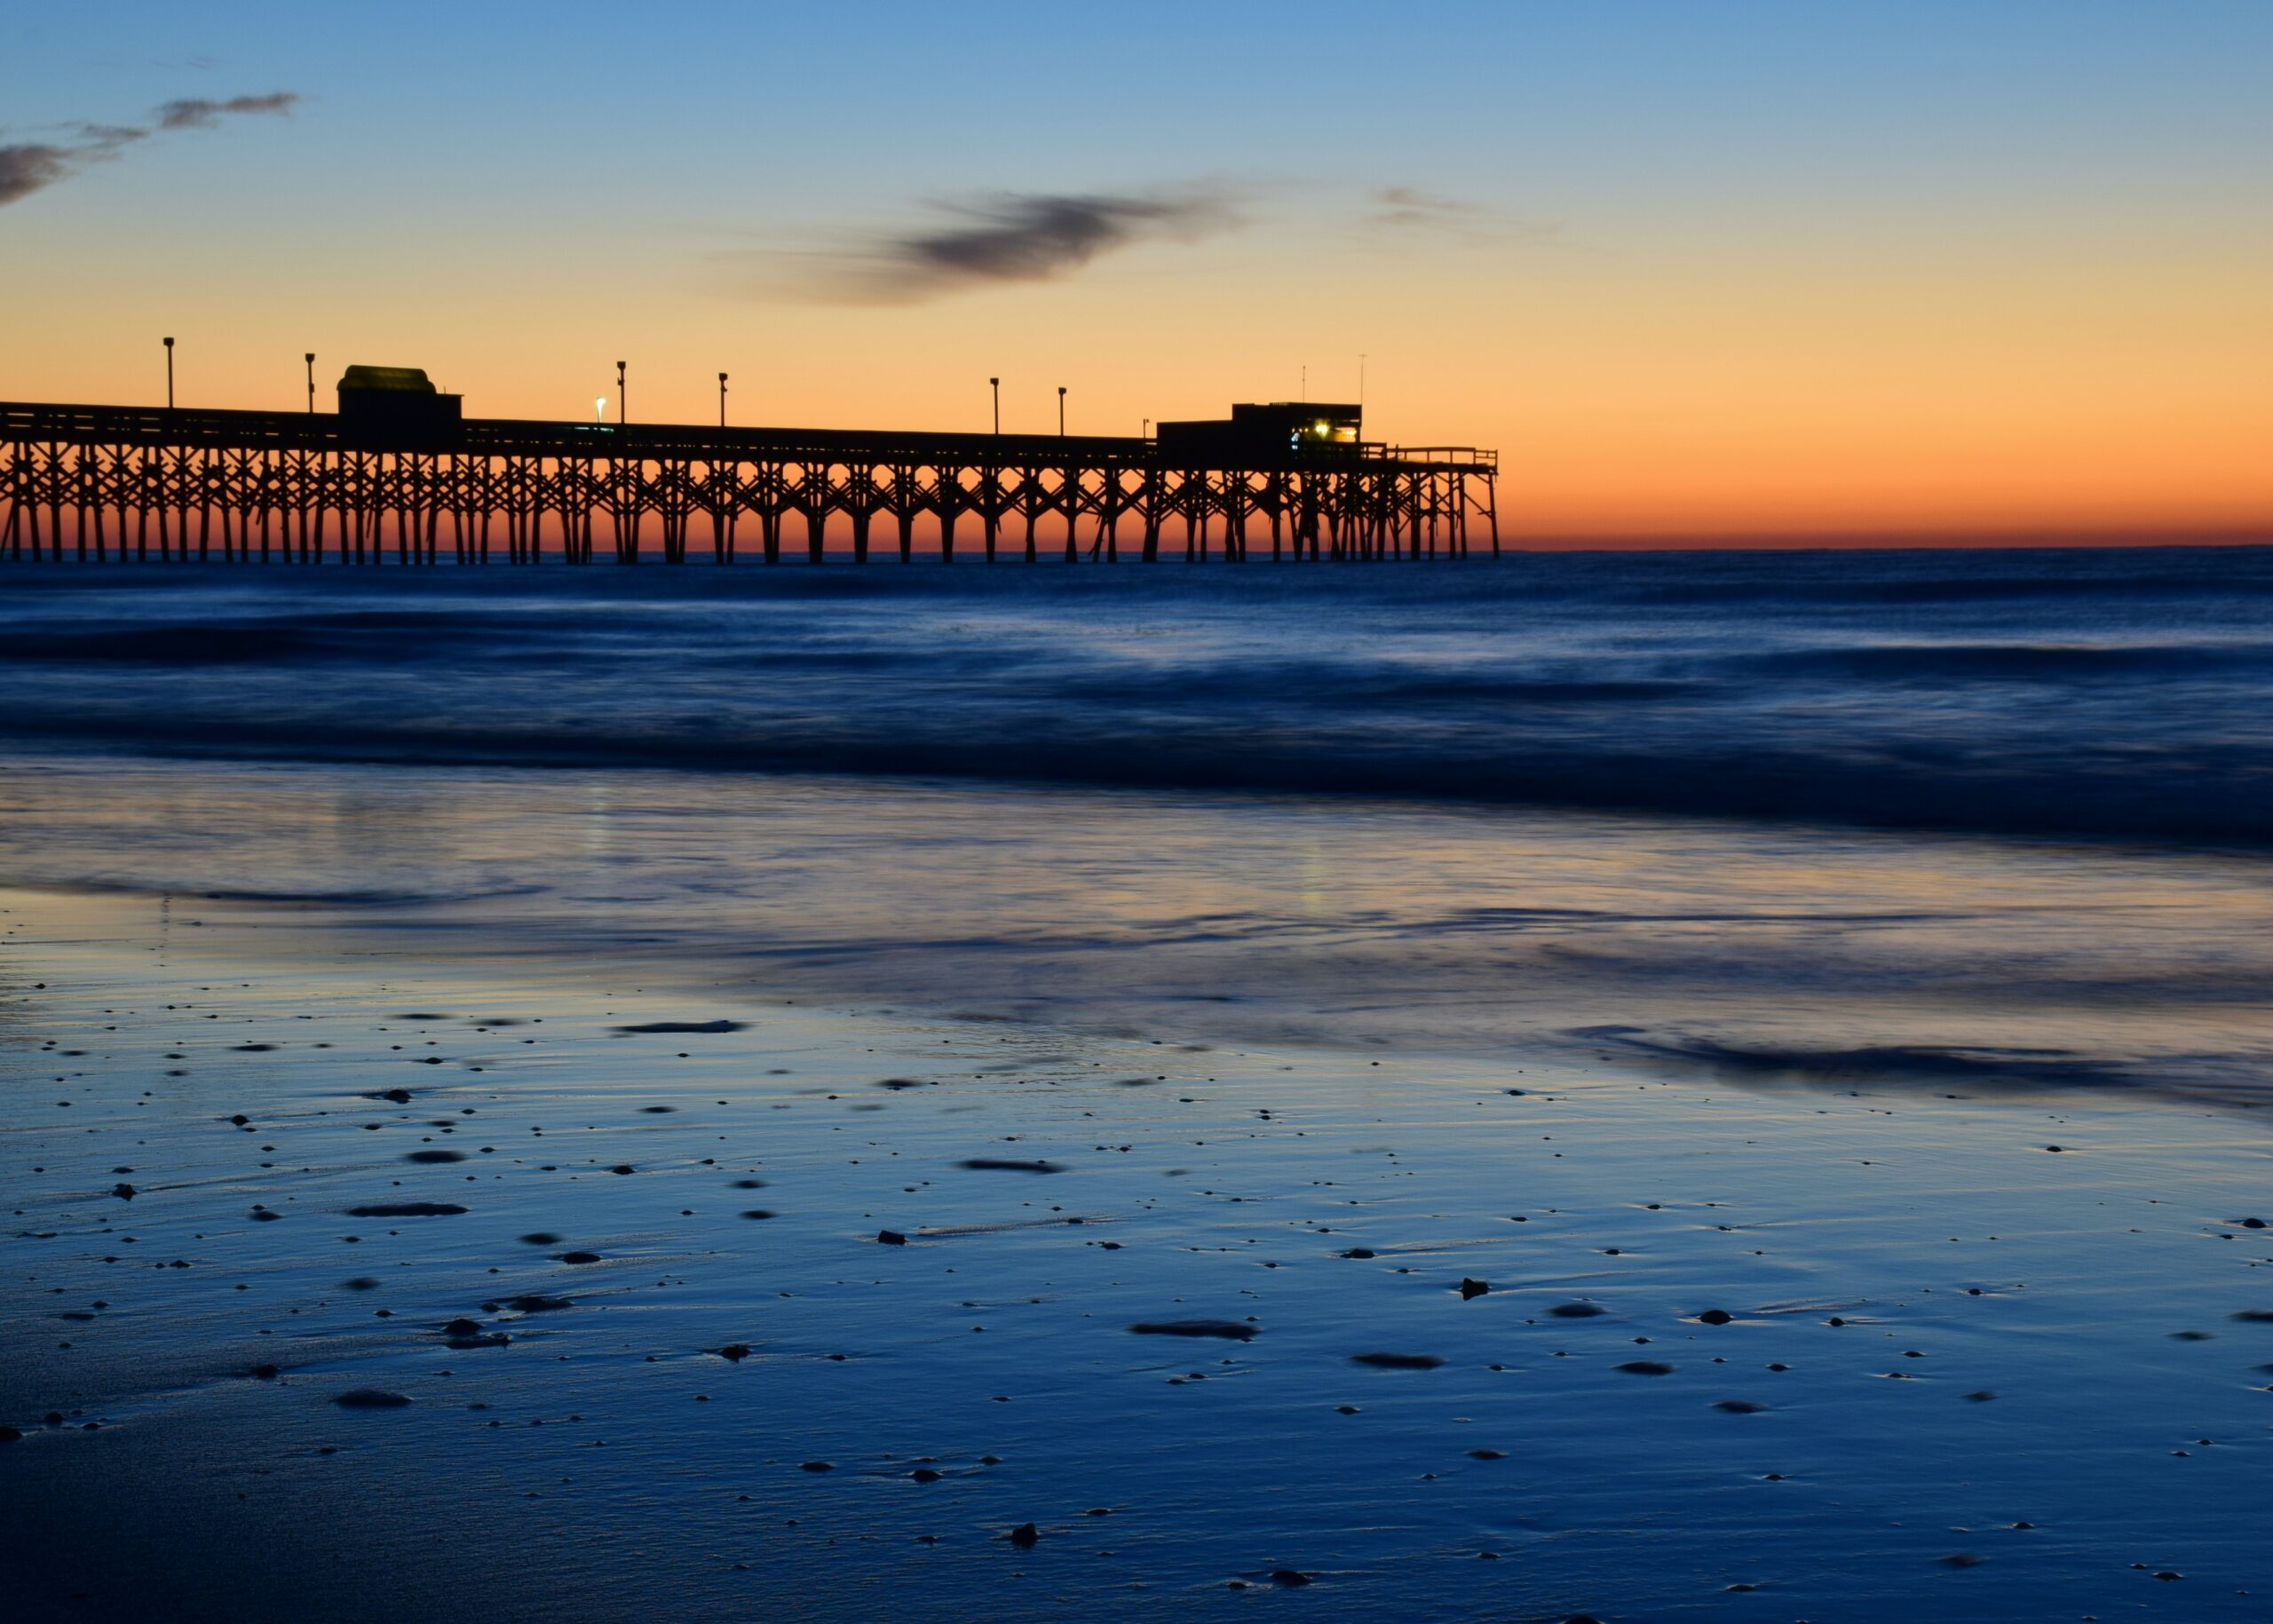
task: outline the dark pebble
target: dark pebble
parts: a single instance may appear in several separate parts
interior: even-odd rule
[[[558,1235],[547,1232],[536,1232],[519,1237],[523,1243],[541,1246],[556,1244],[562,1239]]]
[[[1621,1363],[1614,1367],[1618,1370],[1628,1374],[1654,1376],[1671,1374],[1674,1368],[1671,1365],[1653,1360],[1634,1360]]]
[[[879,1230],[875,1239],[877,1243],[891,1246],[904,1246],[907,1244],[907,1237],[903,1233],[888,1229]]]
[[[1580,1319],[1601,1316],[1609,1311],[1593,1303],[1573,1302],[1556,1305],[1548,1311],[1553,1316],[1564,1319]]]
[[[663,1021],[617,1026],[613,1030],[628,1034],[724,1034],[747,1029],[747,1023],[727,1019],[719,1019],[707,1022],[683,1022]]]
[[[970,1158],[958,1163],[962,1168],[972,1170],[999,1170],[1054,1175],[1064,1170],[1060,1165],[1044,1160],[1025,1161],[988,1158]]]
[[[463,1215],[470,1209],[457,1203],[425,1201],[397,1203],[376,1203],[350,1208],[347,1215],[360,1217],[398,1217]]]
[[[337,1395],[333,1401],[337,1406],[352,1409],[392,1409],[408,1406],[413,1401],[407,1396],[376,1389],[364,1388],[353,1390]]]
[[[618,1164],[609,1168],[613,1174],[620,1176],[630,1176],[637,1170],[630,1164]]]
[[[748,1345],[737,1343],[727,1344],[715,1351],[716,1355],[731,1362],[738,1362],[748,1356],[751,1351]]]
[[[941,1480],[943,1474],[933,1469],[918,1467],[910,1472],[909,1476],[912,1480],[920,1484],[927,1484]]]
[[[1244,1342],[1254,1338],[1258,1327],[1247,1324],[1217,1319],[1199,1319],[1157,1322],[1137,1322],[1127,1327],[1132,1334],[1187,1337],[1211,1337]]]
[[[1489,1294],[1491,1288],[1486,1282],[1470,1278],[1462,1278],[1458,1290],[1464,1300],[1471,1300],[1477,1296]]]
[[[429,1149],[409,1153],[405,1159],[414,1163],[436,1164],[461,1162],[468,1158],[464,1153],[445,1149]]]
[[[1371,1259],[1376,1257],[1376,1253],[1371,1248],[1360,1247],[1347,1249],[1337,1255],[1344,1259]]]
[[[742,1211],[739,1216],[745,1219],[760,1220],[769,1219],[776,1216],[772,1209],[755,1208]]]
[[[1270,1577],[1273,1583],[1290,1588],[1308,1586],[1313,1582],[1310,1575],[1296,1570],[1283,1568],[1271,1571]]]
[[[1409,1370],[1430,1369],[1440,1367],[1445,1361],[1437,1356],[1386,1352],[1367,1352],[1350,1356],[1350,1361],[1375,1368]]]
[[[1723,1326],[1732,1322],[1733,1316],[1724,1311],[1717,1309],[1711,1309],[1703,1311],[1697,1317],[1701,1323],[1715,1326]]]
[[[602,1261],[598,1254],[584,1250],[577,1250],[560,1254],[558,1261],[570,1264],[588,1264]]]
[[[254,1379],[267,1380],[274,1379],[280,1374],[279,1367],[273,1364],[259,1364],[251,1367],[249,1373]]]
[[[801,1462],[801,1470],[815,1473],[830,1471],[835,1470],[833,1463],[820,1460],[812,1460]]]
[[[541,1295],[527,1295],[509,1299],[506,1305],[523,1314],[566,1309],[572,1305],[572,1300]]]
[[[1039,1533],[1034,1523],[1027,1522],[1010,1531],[1005,1537],[1013,1544],[1022,1549],[1031,1549],[1038,1542]]]
[[[132,1200],[137,1192],[134,1186],[123,1182],[115,1184],[111,1194],[116,1198],[129,1200]]]
[[[1739,1399],[1725,1399],[1715,1402],[1712,1407],[1727,1413],[1745,1414],[1761,1413],[1766,1406],[1755,1402]]]

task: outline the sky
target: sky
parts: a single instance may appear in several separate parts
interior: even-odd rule
[[[716,422],[720,370],[740,424],[983,429],[996,375],[1006,429],[1054,430],[1060,384],[1073,432],[1121,433],[1264,399],[1365,400],[1368,439],[1497,448],[1503,526],[1538,543],[2273,539],[2273,4],[2258,0],[1504,0],[1493,4],[285,4],[82,0],[12,19],[0,127],[0,400],[147,402],[164,398],[163,335],[174,335],[183,405],[301,408],[312,349],[322,401],[348,361],[422,366],[478,416],[589,417],[625,359],[634,419]]]

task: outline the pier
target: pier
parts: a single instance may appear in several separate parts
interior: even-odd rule
[[[1228,420],[1160,424],[1151,437],[868,432],[461,418],[455,402],[408,372],[420,390],[371,395],[342,384],[339,413],[0,403],[0,558],[18,563],[538,564],[669,562],[939,557],[941,561],[1417,561],[1499,554],[1495,452],[1468,448],[1402,448],[1362,440],[1355,407],[1282,403],[1238,408]]]

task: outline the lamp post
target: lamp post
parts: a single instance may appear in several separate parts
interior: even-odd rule
[[[308,411],[313,415],[315,410],[315,389],[313,372],[313,364],[315,355],[313,352],[303,354],[307,369],[307,388]]]
[[[719,392],[720,426],[723,430],[726,425],[725,406],[728,376],[727,372],[722,371],[718,374]]]
[[[993,392],[993,432],[999,437],[1000,430],[999,376],[991,376],[989,380],[991,389]]]
[[[1058,432],[1060,439],[1065,436],[1065,403],[1066,387],[1060,384],[1057,388],[1058,406]]]
[[[170,336],[162,338],[166,357],[168,409],[172,410],[175,405],[173,353],[175,339]]]
[[[616,362],[619,388],[619,427],[628,424],[626,381],[626,362],[620,360]]]

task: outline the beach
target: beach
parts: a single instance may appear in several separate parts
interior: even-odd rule
[[[2272,1078],[2259,712],[2268,653],[2245,609],[2261,566],[2170,554],[2074,571],[2027,558],[1542,566],[1527,588],[1163,585],[705,582],[644,570],[629,589],[431,579],[42,576],[6,610],[16,703],[0,729],[0,1158],[1,1517],[28,1617],[622,1618],[669,1604],[686,1618],[1226,1616],[1268,1605],[1335,1619],[2262,1619],[2273,1580],[2253,1513],[2273,1417],[2273,1205],[2264,1195]],[[1798,780],[1816,786],[1789,817],[1753,805]]]

